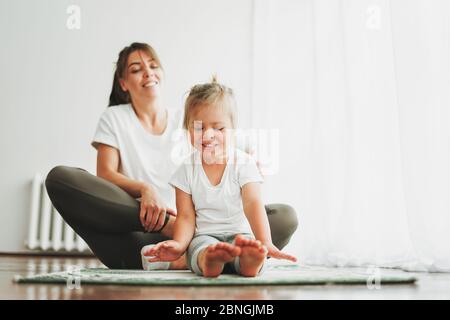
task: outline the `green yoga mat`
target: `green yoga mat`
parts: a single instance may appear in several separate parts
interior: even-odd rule
[[[14,281],[18,283],[73,283],[77,281],[81,284],[128,285],[169,286],[218,286],[241,285],[307,285],[340,284],[362,284],[366,285],[387,284],[411,284],[417,280],[414,276],[405,272],[388,269],[377,269],[375,273],[372,269],[356,268],[332,268],[291,264],[283,265],[269,265],[263,274],[253,278],[248,278],[237,275],[222,274],[217,278],[206,278],[196,275],[190,271],[186,270],[149,271],[139,270],[114,270],[103,268],[90,268],[71,271],[66,271],[28,276],[15,276]]]

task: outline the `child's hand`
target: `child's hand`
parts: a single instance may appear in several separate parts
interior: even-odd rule
[[[168,261],[176,261],[179,257],[183,255],[184,251],[181,245],[178,241],[172,240],[168,240],[159,243],[142,254],[145,256],[152,256],[152,258],[148,259],[149,262]]]
[[[281,251],[271,243],[267,244],[266,242],[265,246],[267,247],[268,251],[267,257],[268,256],[278,259],[282,259],[287,260],[294,262],[297,262],[297,258],[293,256],[288,254]]]

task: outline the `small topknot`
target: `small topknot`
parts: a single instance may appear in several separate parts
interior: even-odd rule
[[[214,73],[212,76],[211,81],[212,84],[218,84],[217,76],[218,75]]]

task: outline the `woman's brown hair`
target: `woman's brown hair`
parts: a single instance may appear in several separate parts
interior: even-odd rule
[[[146,53],[155,60],[159,67],[162,68],[159,58],[155,50],[149,45],[145,43],[134,42],[130,45],[122,49],[119,54],[118,60],[116,64],[116,69],[114,73],[113,83],[112,88],[109,99],[109,106],[113,106],[117,105],[130,103],[131,101],[129,93],[125,91],[123,91],[120,85],[119,79],[123,79],[126,75],[127,66],[129,57],[133,52],[138,51],[142,51]]]

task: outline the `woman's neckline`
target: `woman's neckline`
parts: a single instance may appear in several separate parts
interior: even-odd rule
[[[151,132],[146,129],[140,120],[134,108],[131,103],[127,105],[130,109],[131,114],[132,112],[132,117],[136,123],[139,128],[147,135],[153,137],[160,137],[165,136],[168,130],[169,124],[169,113],[168,108],[165,108],[165,114],[166,124],[164,129],[160,134],[156,134]]]

